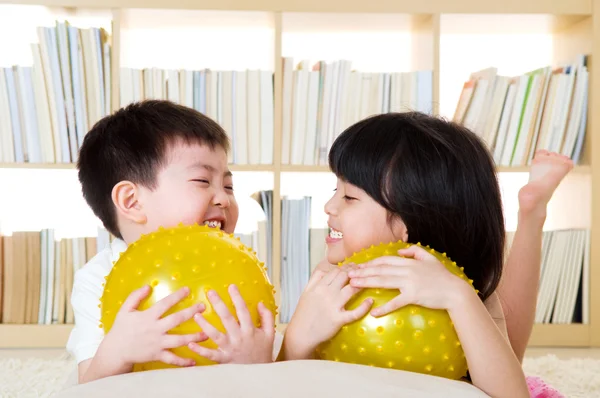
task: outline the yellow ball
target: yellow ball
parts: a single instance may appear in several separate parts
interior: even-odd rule
[[[403,370],[456,379],[466,376],[467,363],[457,335],[447,311],[430,309],[414,305],[408,305],[382,317],[374,317],[368,314],[361,319],[343,327],[341,331],[330,340],[320,345],[317,350],[317,356],[321,359]],[[397,255],[397,251],[411,246],[403,241],[370,247],[352,256],[339,265],[351,263],[360,264],[382,256]],[[355,308],[370,296],[374,301],[372,308],[380,306],[391,300],[399,294],[399,290],[367,288],[358,293],[345,307],[350,310]],[[427,247],[430,252],[444,264],[449,271],[472,284],[461,269],[444,254],[439,253]]]
[[[149,308],[163,298],[183,287],[190,288],[190,294],[167,312],[164,317],[202,301],[206,306],[203,316],[222,333],[226,331],[207,297],[207,292],[212,289],[218,293],[234,316],[236,312],[228,292],[228,285],[235,283],[247,305],[253,321],[256,326],[260,325],[257,306],[260,301],[275,314],[277,310],[273,287],[269,282],[264,263],[260,262],[255,253],[231,235],[207,226],[180,226],[168,229],[160,228],[158,232],[144,236],[130,246],[123,252],[107,277],[101,301],[101,327],[108,333],[121,306],[131,292],[146,285],[150,285],[152,290],[148,298],[143,301],[138,309],[142,311]],[[175,354],[185,358],[193,358],[197,365],[209,365],[215,363],[196,354],[187,347],[171,349]],[[168,332],[172,334],[187,334],[202,331],[192,318]],[[134,366],[135,371],[175,367],[159,362],[150,362]],[[208,348],[218,348],[212,339],[199,344]]]

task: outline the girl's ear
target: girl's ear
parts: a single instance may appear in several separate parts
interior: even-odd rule
[[[111,196],[118,215],[133,223],[142,224],[148,221],[143,209],[143,207],[139,199],[140,193],[137,185],[129,181],[121,181],[113,187]]]
[[[408,240],[408,231],[406,226],[402,219],[400,217],[394,216],[392,220],[392,232],[394,236],[395,237],[405,242],[409,241]]]

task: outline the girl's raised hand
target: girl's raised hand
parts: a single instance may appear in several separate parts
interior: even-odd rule
[[[373,302],[373,299],[367,299],[356,308],[352,310],[346,310],[345,307],[349,300],[360,290],[349,285],[347,273],[338,267],[332,266],[326,272],[318,268],[312,275],[299,300],[291,320],[286,330],[284,344],[285,355],[286,359],[306,359],[310,358],[317,346],[332,337],[346,324],[356,320],[367,314]]]
[[[382,316],[409,304],[414,304],[433,309],[451,309],[466,294],[476,294],[469,284],[453,274],[434,256],[421,247],[414,245],[406,249],[399,250],[398,254],[404,257],[390,256],[381,257],[366,263],[357,265],[357,269],[349,270],[350,285],[357,288],[376,288],[399,289],[401,293],[385,304],[372,310],[370,315],[377,316]]]

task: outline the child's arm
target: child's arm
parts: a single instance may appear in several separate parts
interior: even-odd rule
[[[255,327],[245,302],[236,286],[232,284],[228,290],[236,311],[237,320],[230,312],[225,304],[215,291],[208,292],[208,298],[227,332],[223,333],[212,325],[200,314],[195,315],[195,320],[211,340],[218,345],[218,349],[210,349],[191,342],[187,345],[191,350],[208,359],[221,364],[232,363],[244,364],[273,362],[273,350],[275,335],[274,314],[261,303],[257,304],[260,317],[260,327]]]
[[[381,316],[408,304],[414,304],[436,309],[446,309],[449,313],[464,350],[473,384],[487,394],[494,397],[530,397],[522,369],[510,346],[500,332],[481,301],[471,286],[448,271],[437,259],[420,247],[412,246],[398,252],[403,257],[382,257],[365,264],[359,265],[360,269],[350,271],[351,285],[359,288],[374,287],[399,289],[402,293],[387,303],[370,311],[375,316]]]
[[[196,364],[193,360],[181,358],[172,353],[169,349],[186,345],[193,341],[202,341],[208,339],[204,333],[197,333],[185,335],[172,335],[166,334],[169,330],[190,319],[197,313],[204,310],[204,304],[197,304],[173,314],[161,318],[168,310],[189,294],[189,289],[184,288],[166,297],[147,310],[138,312],[137,308],[143,299],[147,297],[151,290],[148,285],[131,293],[121,308],[110,331],[103,340],[93,358],[80,363],[78,369],[80,384],[106,377],[130,372],[134,364],[152,361],[160,361],[170,364],[181,366],[190,366]]]

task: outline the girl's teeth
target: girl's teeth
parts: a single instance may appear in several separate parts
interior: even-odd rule
[[[219,221],[205,221],[204,224],[212,228],[221,228],[221,222]]]
[[[343,237],[343,233],[339,231],[332,229],[330,229],[330,231],[329,236],[334,239],[342,239]]]

